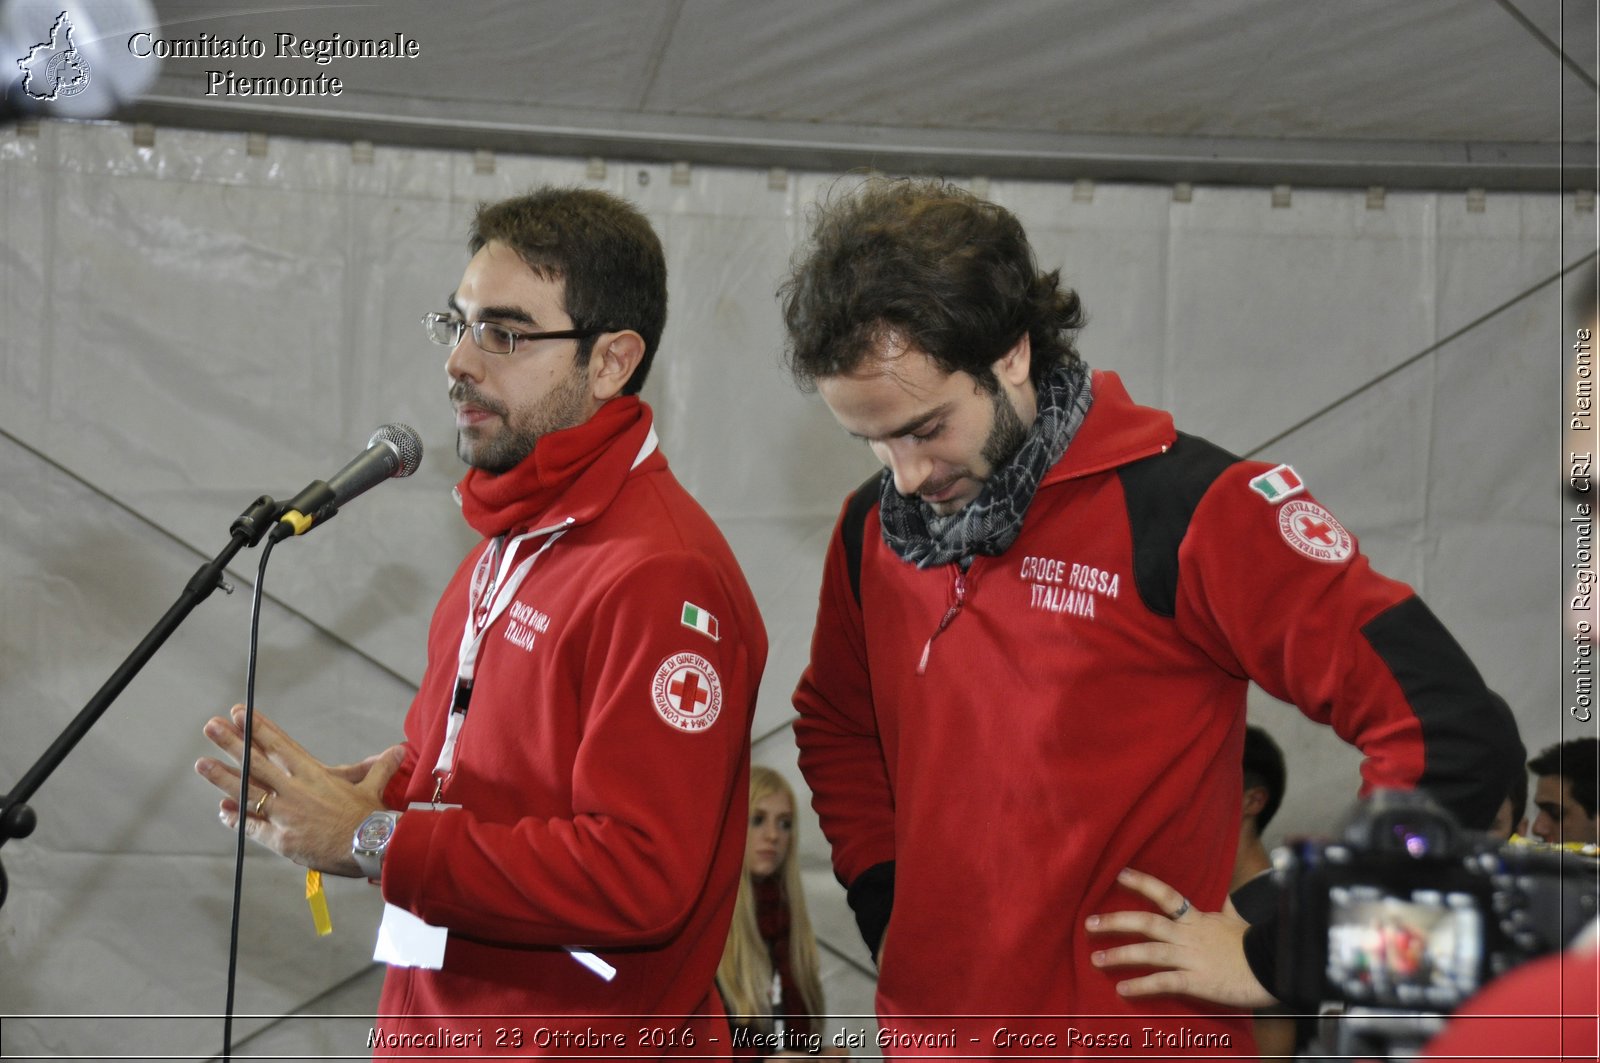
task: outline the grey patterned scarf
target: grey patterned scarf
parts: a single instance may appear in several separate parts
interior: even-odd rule
[[[994,470],[975,499],[956,513],[942,518],[915,496],[899,495],[889,474],[882,476],[880,515],[885,543],[900,557],[922,569],[957,562],[966,567],[976,555],[996,556],[1008,549],[1020,533],[1023,517],[1045,472],[1062,456],[1086,416],[1093,399],[1088,366],[1079,361],[1058,366],[1049,373],[1037,392],[1038,414],[1018,452],[1007,462]]]

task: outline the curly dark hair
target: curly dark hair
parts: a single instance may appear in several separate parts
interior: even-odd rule
[[[646,217],[630,203],[614,195],[591,189],[545,187],[517,197],[478,206],[467,243],[473,255],[492,240],[508,244],[535,273],[550,280],[563,279],[565,308],[576,328],[632,329],[645,341],[643,357],[621,392],[626,395],[637,394],[644,385],[665,324],[667,312],[666,265],[660,241]],[[576,358],[580,367],[588,363],[594,340],[581,341]]]
[[[879,179],[818,206],[809,246],[802,249],[779,293],[788,333],[785,361],[799,386],[811,390],[819,379],[854,371],[887,338],[895,336],[926,353],[945,372],[965,371],[992,395],[999,387],[991,366],[1026,334],[1031,338],[1031,379],[1036,388],[1055,365],[1079,359],[1072,340],[1085,321],[1078,295],[1060,284],[1059,270],[1041,274],[1022,225],[1011,212],[940,179]]]

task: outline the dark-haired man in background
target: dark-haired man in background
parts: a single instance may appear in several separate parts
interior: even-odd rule
[[[1597,801],[1597,777],[1600,773],[1600,738],[1575,738],[1546,748],[1528,763],[1528,769],[1535,776],[1534,803],[1539,811],[1529,830],[1541,840],[1554,844],[1579,843],[1589,845],[1600,845],[1600,805]]]
[[[1119,994],[1114,973],[1099,969],[1087,917],[1145,901],[1124,889],[1121,869],[1135,867],[1173,884],[1199,908],[1221,908],[1231,878],[1240,809],[1245,690],[1251,679],[1363,749],[1366,786],[1424,787],[1472,827],[1486,826],[1503,797],[1504,762],[1522,754],[1511,714],[1412,590],[1373,571],[1350,535],[1289,467],[1243,461],[1175,428],[1168,413],[1135,405],[1114,373],[1089,370],[1072,345],[1083,318],[1077,296],[1038,268],[1021,224],[1006,210],[938,181],[874,182],[821,208],[808,246],[781,290],[792,370],[887,467],[846,502],[828,550],[811,660],[795,694],[800,762],[863,934],[879,963],[877,1006],[886,1044],[895,1055],[1047,1049],[1251,1053],[1248,1019],[1175,997],[1148,1004]],[[1163,914],[1191,919],[1189,899]],[[1095,1016],[1074,1024],[1037,1016]]]
[[[1245,733],[1242,765],[1243,793],[1236,855],[1229,893],[1236,910],[1247,922],[1258,923],[1275,911],[1278,893],[1271,882],[1272,861],[1262,841],[1262,834],[1280,806],[1286,790],[1287,768],[1281,749],[1266,731],[1257,726],[1248,726]]]
[[[749,729],[767,644],[756,606],[727,543],[667,468],[648,408],[637,398],[666,320],[666,265],[650,223],[625,201],[596,191],[547,189],[479,209],[469,244],[473,256],[446,309],[424,318],[430,339],[444,346],[460,456],[471,467],[457,489],[465,520],[485,538],[459,566],[433,615],[426,675],[406,719],[405,743],[351,767],[319,763],[269,721],[257,718],[246,827],[255,840],[309,868],[375,880],[387,904],[378,957],[390,963],[371,1043],[377,1055],[703,1055],[726,1046],[727,1029],[713,985],[745,856]],[[224,761],[205,757],[196,769],[222,791],[222,821],[237,824],[239,774]],[[241,709],[207,723],[205,733],[236,762],[242,754]]]

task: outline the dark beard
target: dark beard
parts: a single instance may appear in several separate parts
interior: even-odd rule
[[[991,398],[994,410],[993,424],[982,450],[982,456],[989,466],[991,472],[1002,467],[1013,459],[1028,437],[1029,426],[1024,424],[1002,389],[997,389]]]
[[[1029,436],[1030,428],[1023,422],[1002,390],[996,390],[991,397],[993,408],[993,422],[980,454],[989,467],[988,479],[1014,459]],[[961,512],[939,514],[928,507],[926,518],[929,528],[938,533],[957,519]]]
[[[503,474],[516,467],[532,453],[541,437],[578,425],[584,421],[587,377],[581,370],[575,370],[545,395],[535,408],[518,410],[513,416],[503,404],[489,402],[467,381],[458,381],[450,395],[454,401],[470,401],[502,417],[501,433],[491,441],[480,443],[475,452],[460,432],[457,441],[458,456],[466,463],[493,475]]]

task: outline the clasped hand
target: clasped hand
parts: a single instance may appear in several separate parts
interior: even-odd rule
[[[255,841],[307,868],[355,878],[362,874],[350,851],[355,829],[371,812],[385,807],[382,792],[403,761],[404,748],[397,745],[354,764],[329,766],[313,757],[278,726],[257,711],[253,722],[250,782],[245,833]],[[238,800],[243,749],[244,706],[235,704],[228,717],[216,716],[206,723],[202,731],[233,763],[203,756],[195,764],[196,772],[223,792],[218,815],[223,823],[236,829],[241,811]]]

